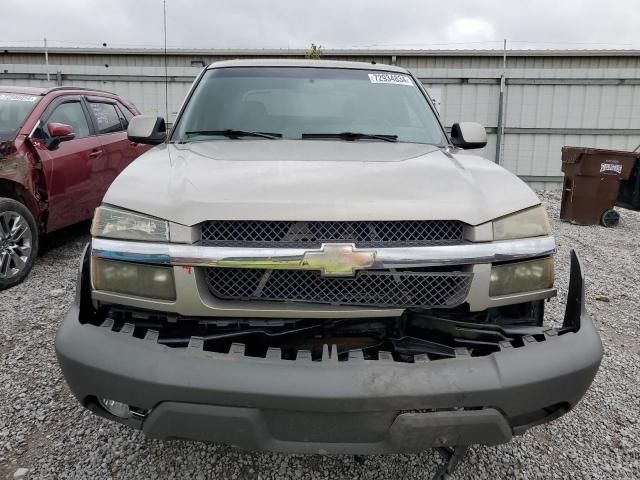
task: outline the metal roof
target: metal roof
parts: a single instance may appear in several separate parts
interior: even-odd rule
[[[504,51],[497,49],[488,50],[477,49],[454,50],[422,49],[322,49],[323,54],[327,56],[459,56],[502,56]],[[172,48],[167,50],[167,55],[200,55],[250,57],[261,56],[303,56],[307,53],[307,49],[224,49]],[[527,49],[506,50],[507,56],[572,56],[576,57],[587,56],[640,56],[640,50],[608,49]],[[79,54],[112,55],[116,54],[127,55],[164,55],[164,50],[160,48],[130,48],[92,47],[88,48],[74,47],[49,47],[48,51],[52,54]],[[24,47],[0,46],[0,53],[43,53],[43,47]]]
[[[401,73],[409,73],[406,69],[401,67],[383,64],[362,62],[348,61],[317,60],[299,59],[240,59],[238,60],[229,60],[212,63],[208,68],[245,67],[303,67],[332,68],[372,70],[377,71],[383,70]]]

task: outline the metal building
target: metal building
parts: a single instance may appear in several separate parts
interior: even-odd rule
[[[424,51],[341,50],[324,52],[324,58],[395,64],[408,68],[423,82],[439,105],[442,118],[447,126],[457,121],[476,121],[486,125],[490,141],[481,154],[496,160],[496,139],[501,138],[500,163],[537,187],[558,187],[560,179],[560,150],[563,145],[573,145],[632,150],[640,144],[640,51],[622,50],[506,50],[506,71],[503,64],[503,52],[478,50]],[[162,115],[172,122],[190,84],[203,66],[221,60],[244,57],[299,58],[304,56],[304,50],[169,50],[165,59],[163,50],[52,48],[48,50],[48,68],[43,48],[0,48],[0,85],[72,85],[113,91],[132,101],[145,113]],[[505,74],[502,115],[499,116],[501,81]]]

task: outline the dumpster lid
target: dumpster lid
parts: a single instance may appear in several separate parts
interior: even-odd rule
[[[571,175],[593,176],[598,177],[615,177],[621,180],[627,180],[640,156],[639,152],[633,152],[603,149],[584,147],[576,147],[566,146],[562,148],[562,171]]]

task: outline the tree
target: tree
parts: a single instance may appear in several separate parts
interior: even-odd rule
[[[305,58],[310,59],[319,59],[321,58],[323,53],[322,50],[322,45],[317,45],[313,43],[311,43],[311,45],[310,49],[306,52],[305,57]]]

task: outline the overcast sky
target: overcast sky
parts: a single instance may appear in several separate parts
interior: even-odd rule
[[[170,47],[227,48],[305,48],[312,42],[331,48],[502,48],[502,38],[508,38],[511,48],[640,48],[640,0],[458,0],[454,1],[398,0],[235,0],[231,1],[167,0],[168,43]],[[101,46],[103,42],[113,47],[162,47],[162,0],[2,0],[0,44],[14,46],[41,44],[45,35],[53,46]]]

